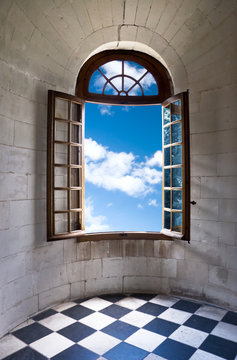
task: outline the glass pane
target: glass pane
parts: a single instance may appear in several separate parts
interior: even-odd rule
[[[68,146],[63,144],[54,144],[54,149],[55,151],[54,155],[55,159],[55,164],[67,164],[68,162]]]
[[[67,210],[68,208],[68,201],[67,203],[68,197],[67,190],[55,190],[54,193],[54,210],[56,211],[60,211]]]
[[[174,121],[181,120],[181,100],[179,100],[171,104],[171,110],[172,116],[171,114],[172,122]]]
[[[82,129],[80,125],[75,125],[71,124],[71,142],[73,142],[81,144],[82,142]]]
[[[125,76],[124,79],[124,90],[127,91],[135,84],[135,81],[134,80],[129,78]],[[131,92],[133,90],[132,88]],[[131,95],[130,92],[129,95]]]
[[[71,209],[76,209],[81,208],[81,191],[75,190],[71,190]]]
[[[175,123],[177,124],[173,124],[171,128],[172,130],[172,143],[180,142],[182,141],[181,124],[182,123]]]
[[[165,195],[164,193],[165,197],[165,199],[164,204],[165,208],[170,208],[170,190],[166,190],[164,191]]]
[[[173,146],[172,149],[172,165],[177,165],[182,164],[182,145],[176,145],[178,146]]]
[[[178,232],[182,232],[182,213],[174,212],[172,214],[172,230]]]
[[[172,195],[172,207],[173,209],[182,210],[182,191],[178,190],[173,190]]]
[[[67,187],[68,185],[68,181],[67,183],[68,178],[67,173],[67,168],[65,167],[55,167],[55,187]]]
[[[158,93],[157,83],[156,82],[152,74],[151,73],[147,73],[144,77],[140,82],[141,86],[142,85],[144,93],[144,95],[157,95]]]
[[[124,74],[132,77],[137,80],[139,80],[143,74],[147,71],[144,67],[134,62],[130,61],[124,61]]]
[[[62,141],[67,142],[68,140],[68,123],[61,121],[55,121],[55,141]]]
[[[163,107],[163,119],[164,125],[168,124],[170,121],[170,109],[169,107],[165,107],[164,109]]]
[[[170,182],[171,184],[170,179],[170,174],[171,170],[169,169],[165,169],[164,172],[164,186],[166,187],[170,187]]]
[[[89,84],[89,92],[94,93],[102,93],[104,85],[106,81],[106,80],[97,69],[92,75]]]
[[[81,212],[71,212],[70,217],[71,215],[71,222],[70,227],[71,225],[71,231],[73,231],[80,230],[81,228],[82,219],[82,215]]]
[[[105,88],[104,93],[106,95],[117,95],[118,93],[108,82]]]
[[[117,77],[111,80],[111,82],[120,92],[122,89],[122,77],[120,76],[118,77]]]
[[[182,187],[182,168],[180,167],[178,168],[173,168],[172,171],[172,186],[175,187]]]
[[[168,127],[164,127],[164,145],[169,145],[170,143],[170,126],[166,126]]]
[[[164,213],[164,228],[171,230],[170,229],[170,212],[166,211]]]
[[[170,164],[170,147],[166,148],[164,150],[164,164],[165,166],[169,166]]]
[[[56,118],[65,119],[67,120],[68,118],[68,102],[69,101],[57,98],[56,97],[55,104],[55,116]]]
[[[81,122],[81,111],[80,106],[81,108],[80,104],[79,104],[72,102],[71,105],[71,119],[72,121]]]
[[[77,168],[72,168],[70,169],[71,173],[71,186],[74,187],[80,187],[82,183],[82,170]]]
[[[142,91],[139,85],[136,85],[132,90],[128,92],[128,95],[131,96],[142,96]]]
[[[120,60],[114,60],[109,62],[108,62],[102,66],[101,65],[100,69],[106,76],[106,77],[110,79],[113,76],[117,75],[122,74],[122,61]]]
[[[55,234],[67,232],[68,230],[68,217],[67,213],[63,213],[59,214],[54,214],[55,228]]]
[[[80,146],[71,146],[71,159],[70,163],[73,165],[82,165],[82,150]]]

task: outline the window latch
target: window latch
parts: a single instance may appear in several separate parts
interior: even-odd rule
[[[191,201],[190,204],[195,205],[196,205],[196,201]]]

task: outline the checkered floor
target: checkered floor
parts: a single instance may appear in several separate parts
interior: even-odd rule
[[[46,359],[61,360],[150,360],[184,360],[188,359],[195,360],[221,360],[225,359],[232,360],[237,359],[237,313],[225,310],[221,308],[168,296],[154,295],[134,294],[129,296],[121,295],[115,295],[101,296],[62,304],[39,314],[17,328],[10,334],[0,340],[0,359],[11,360],[42,360]]]

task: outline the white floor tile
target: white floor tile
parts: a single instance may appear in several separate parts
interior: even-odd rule
[[[43,355],[49,358],[50,358],[65,350],[75,344],[70,340],[59,334],[55,333],[51,333],[51,334],[40,339],[32,343],[31,343],[30,347],[34,349]]]
[[[82,340],[78,342],[78,344],[100,355],[102,355],[120,343],[121,341],[109,335],[103,333],[99,331],[97,331],[97,332]]]
[[[194,313],[197,315],[204,316],[202,317],[207,317],[207,318],[219,321],[224,317],[227,312],[227,311],[213,306],[205,305],[201,307]]]
[[[112,303],[106,300],[96,297],[93,298],[88,300],[87,300],[81,303],[80,305],[84,306],[90,309],[95,311],[99,311],[111,305],[112,305]]]
[[[2,359],[27,346],[26,345],[26,344],[20,340],[15,337],[14,335],[10,334],[8,335],[7,335],[1,339],[0,340],[0,359]]]
[[[183,324],[188,318],[192,316],[192,314],[184,311],[171,308],[170,308],[166,310],[160,315],[157,317],[168,321],[170,321],[179,324]]]
[[[159,295],[155,297],[151,300],[149,301],[152,303],[164,306],[169,307],[173,305],[177,302],[179,301],[179,299],[169,296],[163,295]]]
[[[222,322],[221,322],[217,324],[217,325],[210,334],[215,335],[229,340],[235,342],[237,342],[237,326],[230,324]]]
[[[59,313],[48,317],[39,321],[40,324],[54,331],[57,331],[65,327],[70,325],[75,322],[76,322],[76,320],[63,314]]]
[[[193,356],[189,359],[192,360],[225,360],[224,358],[220,357],[204,351],[199,349],[192,355]]]
[[[126,298],[119,300],[116,304],[132,310],[135,310],[140,307],[146,303],[144,300],[132,297],[126,297]]]
[[[179,328],[172,333],[169,337],[169,338],[188,345],[198,348],[208,336],[209,334],[202,331],[201,331],[184,326],[180,326]]]
[[[138,327],[142,327],[144,326],[155,318],[155,316],[154,316],[140,312],[139,312],[135,310],[133,311],[132,311],[121,318],[119,320],[127,323]]]
[[[145,358],[143,359],[146,360],[168,360],[164,358],[154,354],[150,354]]]
[[[116,319],[104,314],[95,312],[95,313],[92,314],[85,317],[78,321],[84,324],[93,328],[93,329],[100,330],[105,327],[116,321],[118,319]]]
[[[143,349],[149,352],[151,352],[156,348],[165,340],[166,340],[166,337],[160,335],[149,331],[147,330],[141,329],[136,332],[137,333],[132,334],[129,338],[127,338],[125,342],[135,346]]]
[[[79,304],[75,303],[76,302],[68,302],[66,303],[65,303],[58,305],[52,308],[56,311],[59,312],[61,312],[70,308]]]

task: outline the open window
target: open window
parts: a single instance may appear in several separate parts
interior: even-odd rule
[[[190,203],[189,162],[188,97],[187,92],[174,96],[171,79],[165,67],[159,62],[146,54],[130,51],[106,51],[90,58],[83,66],[79,74],[76,89],[76,96],[53,91],[49,91],[48,102],[48,190],[47,197],[48,241],[77,237],[83,240],[88,240],[88,236],[94,239],[105,239],[107,234],[84,234],[85,217],[84,204],[84,152],[83,148],[84,138],[84,101],[119,105],[142,105],[163,104],[163,152],[164,156],[163,171],[163,229],[158,233],[145,232],[145,238],[162,239],[169,239],[174,237],[189,240],[190,215],[189,210]],[[120,232],[107,235],[111,239],[123,236],[127,238],[144,238],[144,233],[128,233]]]

